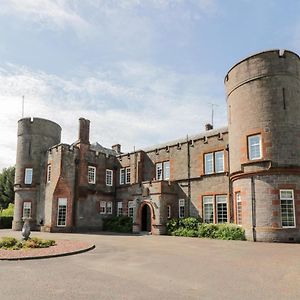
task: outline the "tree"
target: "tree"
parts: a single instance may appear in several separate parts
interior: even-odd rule
[[[14,183],[15,171],[15,167],[10,167],[8,168],[4,168],[0,174],[0,209],[4,209],[8,207],[9,203],[14,203]]]

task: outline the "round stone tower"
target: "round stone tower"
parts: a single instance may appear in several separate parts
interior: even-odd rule
[[[61,139],[61,127],[57,124],[51,121],[39,118],[24,118],[18,121],[17,157],[16,155],[16,161],[15,186],[15,205],[13,223],[13,230],[21,230],[23,225],[22,218],[24,214],[32,219],[32,229],[39,224],[39,220],[37,220],[37,211],[42,200],[39,196],[40,194],[41,185],[45,183],[46,179],[46,152],[48,148],[60,143]]]
[[[235,211],[234,215],[236,223],[243,225],[246,231],[247,239],[261,241],[300,241],[300,97],[300,59],[298,55],[289,51],[272,50],[256,54],[245,59],[233,66],[225,77],[225,82],[227,97],[230,157],[230,174]]]

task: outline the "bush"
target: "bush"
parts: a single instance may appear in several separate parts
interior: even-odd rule
[[[13,217],[7,216],[0,216],[0,229],[8,229],[12,228],[12,225]]]
[[[224,240],[245,240],[245,233],[244,229],[239,226],[237,226],[233,224],[221,224],[217,226],[219,227],[215,233],[216,238]]]
[[[14,204],[12,203],[10,203],[6,209],[2,210],[1,214],[0,212],[0,217],[13,217],[14,211]]]
[[[245,240],[245,232],[243,228],[239,226],[232,224],[211,224],[201,223],[200,219],[189,217],[190,218],[178,219],[172,219],[166,224],[167,230],[167,234],[175,236],[195,237],[210,238],[214,239],[231,240]]]
[[[167,231],[167,234],[174,235],[178,235],[180,234],[175,234],[175,232],[179,233],[181,229],[186,229],[186,232],[191,231],[197,231],[198,229],[199,224],[201,223],[201,219],[196,218],[192,217],[187,217],[189,218],[176,219],[172,219],[168,222],[167,223],[166,227]],[[198,234],[194,235],[197,236],[197,235]]]
[[[131,233],[132,231],[132,220],[130,217],[126,216],[116,216],[118,217],[113,217],[104,219],[103,222],[103,230],[106,231],[118,232],[125,233]]]
[[[13,250],[18,250],[24,248],[47,248],[55,245],[55,241],[53,240],[46,240],[34,237],[29,239],[26,241],[19,241],[15,238],[11,237],[3,237],[0,241],[0,249]]]

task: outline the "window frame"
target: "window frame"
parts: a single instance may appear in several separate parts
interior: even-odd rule
[[[214,195],[203,195],[202,198],[202,208],[203,212],[202,215],[203,223],[210,224],[214,224],[215,222],[215,203],[214,199],[215,199]],[[206,214],[205,205],[209,205],[207,204],[212,205],[212,222],[206,222]],[[205,198],[209,198],[211,199],[210,202],[206,202],[205,199]]]
[[[120,176],[119,180],[120,179],[119,181],[120,185],[124,185],[125,183],[126,172],[126,168],[121,168],[120,171]]]
[[[180,218],[184,218],[185,216],[185,199],[179,199],[178,202],[178,206],[179,208],[178,213],[178,217]],[[183,209],[183,210],[180,209],[184,208]]]
[[[279,190],[280,206],[280,211],[281,227],[284,228],[296,228],[296,218],[295,203],[294,190],[292,189],[281,189]],[[285,226],[281,223],[283,223],[282,213],[282,205],[281,201],[283,200],[287,200],[292,201],[293,209],[293,221],[294,225],[292,226]],[[292,198],[285,198],[281,196],[282,191],[283,192],[292,192]]]
[[[97,170],[95,166],[88,166],[88,183],[91,184],[96,184],[96,172]],[[91,177],[92,176],[94,177]]]
[[[258,134],[252,134],[247,136],[247,138],[248,160],[253,161],[258,160],[263,158],[262,147],[262,137],[261,133],[256,133]],[[256,138],[254,137],[259,137],[259,157],[253,157],[253,155],[251,155],[251,147],[253,147],[253,145],[251,145],[251,139]]]
[[[100,201],[99,205],[100,211],[98,212],[102,215],[106,214],[106,201],[102,201],[104,200]],[[103,207],[103,211],[102,209]]]
[[[25,168],[24,173],[24,184],[27,185],[31,185],[33,181],[33,168]]]
[[[170,180],[170,160],[165,160],[167,161],[163,161],[155,163],[155,180],[159,181],[166,180]]]
[[[106,169],[106,181],[105,179],[106,183],[106,186],[113,186],[113,170],[109,169]]]
[[[133,220],[134,214],[134,202],[132,201],[128,201],[128,210],[127,208],[128,212],[127,213],[128,217],[131,217]]]
[[[171,213],[171,205],[167,205],[167,219],[170,219],[172,214]]]
[[[107,201],[106,204],[106,214],[112,214],[113,210],[113,206],[112,201]]]
[[[123,202],[122,201],[118,201],[117,204],[117,216],[122,216],[123,214]]]
[[[215,195],[216,210],[216,224],[221,224],[228,223],[228,196],[225,194],[217,194],[219,195]],[[226,222],[219,222],[219,205],[217,204],[223,204],[225,203],[226,205]],[[220,201],[217,200],[221,198],[221,197],[225,199],[225,202],[224,200]]]
[[[131,182],[131,171],[130,167],[126,167],[125,170],[125,182],[126,184],[130,184]]]
[[[205,153],[204,154],[203,158],[204,162],[204,175],[220,174],[225,172],[225,151],[224,149],[220,149],[222,150],[213,151]],[[217,169],[217,161],[220,161],[216,159],[218,154],[219,154],[222,153],[222,169],[218,170]],[[209,159],[207,158],[212,157]]]
[[[30,201],[24,201],[23,203],[22,218],[31,218],[32,212],[32,202]],[[28,209],[29,209],[29,214],[27,215],[25,215],[25,210]],[[28,205],[30,207],[25,207]]]
[[[56,223],[57,227],[66,227],[67,225],[67,198],[58,198],[57,205],[57,221]],[[61,207],[65,207],[65,213],[64,224],[59,224],[60,216],[60,209]],[[61,205],[60,203],[61,201]]]
[[[236,224],[240,226],[242,225],[242,204],[241,193],[242,192],[239,191],[235,192],[235,197],[236,213]],[[240,205],[240,210],[239,208]]]
[[[48,164],[47,167],[47,174],[46,179],[47,183],[50,183],[51,182],[51,178],[52,168],[51,164]]]

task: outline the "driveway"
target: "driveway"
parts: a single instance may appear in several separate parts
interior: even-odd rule
[[[56,234],[33,232],[31,236],[36,236],[55,239],[71,239],[91,241],[97,246],[94,250],[78,255],[56,258],[26,261],[0,261],[0,299],[10,300],[85,299],[139,299],[160,299],[269,299],[300,299],[300,244],[257,243],[236,241],[224,241],[204,239],[161,236],[137,235],[79,234]],[[7,230],[0,230],[0,236],[15,235],[21,234]]]

